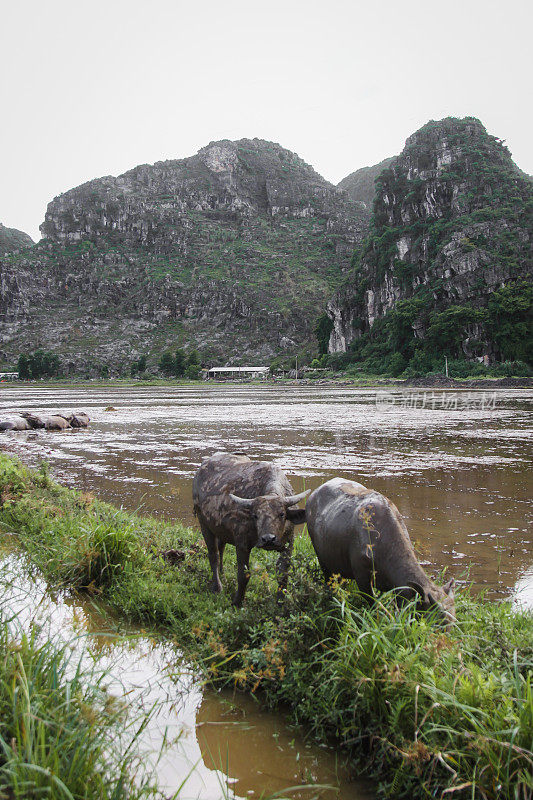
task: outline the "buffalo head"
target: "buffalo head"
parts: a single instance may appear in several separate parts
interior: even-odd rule
[[[285,544],[285,533],[287,522],[295,524],[303,524],[306,518],[304,509],[292,508],[309,494],[310,490],[291,496],[266,495],[253,498],[243,498],[230,494],[230,499],[249,515],[250,521],[257,534],[257,540],[255,546],[268,550],[282,550]]]
[[[415,583],[410,584],[420,597],[420,607],[425,610],[437,611],[438,615],[449,630],[456,620],[455,613],[455,598],[454,587],[455,581],[453,577],[445,585],[441,587],[430,581],[428,587],[423,587]]]

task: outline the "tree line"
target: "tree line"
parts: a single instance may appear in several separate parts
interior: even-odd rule
[[[39,349],[32,354],[21,354],[19,357],[17,367],[20,379],[26,380],[31,379],[37,379],[43,377],[58,377],[61,373],[61,365],[59,356],[54,353],[44,351]]]

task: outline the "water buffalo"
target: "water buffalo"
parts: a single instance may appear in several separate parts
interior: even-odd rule
[[[67,418],[62,415],[58,414],[54,414],[46,417],[44,417],[45,427],[46,430],[65,430],[70,428],[70,424]]]
[[[220,579],[225,544],[233,544],[236,548],[237,558],[238,588],[232,602],[238,607],[242,605],[249,577],[249,557],[253,547],[279,551],[280,555],[277,565],[278,583],[280,592],[286,588],[294,535],[294,524],[302,524],[305,520],[305,511],[293,507],[310,492],[295,495],[285,473],[276,465],[262,461],[252,461],[246,456],[219,452],[203,461],[194,478],[193,485],[194,510],[200,522],[201,530],[207,546],[212,573],[212,590],[219,593],[222,588]]]
[[[66,417],[72,428],[84,428],[88,427],[90,420],[89,416],[84,412],[76,412]]]
[[[0,422],[0,431],[11,431],[9,430],[18,431],[27,430],[31,427],[26,420],[21,415],[16,417],[9,418]]]
[[[356,580],[360,592],[371,594],[374,587],[383,591],[397,589],[400,597],[413,600],[419,594],[422,609],[437,608],[449,625],[455,620],[453,579],[441,588],[428,578],[418,561],[405,524],[395,505],[384,496],[350,480],[334,478],[313,491],[307,502],[306,511],[308,530],[321,567],[327,580],[335,574]]]
[[[28,424],[31,429],[41,429],[45,428],[45,422],[42,418],[35,414],[31,412],[22,412],[22,416],[24,417]]]

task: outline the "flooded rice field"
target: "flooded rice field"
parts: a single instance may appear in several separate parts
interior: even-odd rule
[[[510,596],[533,609],[532,434],[533,391],[380,391],[337,388],[247,387],[43,389],[0,387],[0,416],[15,411],[87,411],[92,419],[90,428],[60,432],[30,431],[1,434],[0,446],[33,466],[47,460],[56,478],[121,506],[197,526],[192,513],[191,479],[203,457],[221,449],[275,461],[287,471],[296,493],[340,474],[385,493],[399,506],[428,573],[444,569],[494,599]],[[175,649],[99,614],[79,597],[52,595],[38,578],[29,578],[16,553],[2,555],[13,579],[7,598],[33,621],[46,617],[49,635],[79,635],[94,657],[116,677],[116,694],[126,692],[143,708],[157,707],[140,741],[148,766],[151,758],[162,789],[171,792],[191,773],[182,796],[210,800],[223,796],[221,786],[229,786],[236,798],[256,797],[302,783],[328,784],[333,789],[297,791],[290,796],[363,800],[371,795],[368,788],[351,780],[330,751],[308,745],[277,716],[258,711],[253,701],[204,691]],[[154,755],[165,741],[170,744],[157,762]]]
[[[234,387],[216,386],[192,388],[42,389],[0,388],[0,413],[21,410],[86,410],[92,419],[89,429],[64,432],[34,431],[2,434],[0,445],[33,464],[48,460],[56,477],[70,485],[93,491],[101,498],[126,507],[196,525],[192,512],[191,479],[203,457],[222,449],[278,462],[288,473],[295,491],[313,487],[338,474],[378,489],[394,501],[405,518],[421,559],[430,573],[446,567],[451,574],[496,598],[518,593],[522,601],[533,605],[532,410],[532,390],[465,391],[419,390],[377,391],[318,387]]]

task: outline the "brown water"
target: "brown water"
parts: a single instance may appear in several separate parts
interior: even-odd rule
[[[213,387],[206,388],[28,389],[5,387],[0,388],[0,413],[19,410],[86,410],[93,420],[88,430],[53,433],[40,431],[3,434],[0,444],[32,464],[47,459],[58,478],[122,506],[196,524],[192,514],[191,479],[203,457],[220,449],[246,452],[250,457],[273,460],[286,469],[296,491],[314,487],[337,474],[355,479],[388,495],[400,509],[429,573],[445,568],[463,581],[468,573],[475,589],[487,589],[491,597],[504,597],[519,590],[522,601],[533,605],[532,446],[531,428],[533,401],[532,390],[450,391],[397,390],[393,392],[321,387]]]
[[[139,781],[148,776],[155,777],[164,796],[174,793],[184,781],[179,800],[219,800],[223,798],[260,798],[293,786],[303,787],[282,795],[298,800],[369,800],[373,796],[368,784],[352,781],[349,771],[337,760],[334,751],[309,744],[277,715],[261,711],[253,700],[243,696],[205,691],[176,648],[131,626],[126,627],[112,615],[102,615],[84,597],[51,593],[42,579],[28,574],[23,561],[5,542],[0,547],[0,605],[19,615],[18,623],[26,632],[31,624],[38,627],[40,637],[70,644],[74,669],[80,659],[87,664],[96,661],[99,668],[106,671],[105,685],[109,694],[128,700],[133,713],[147,715],[148,720],[136,744],[140,757]],[[124,752],[138,728],[137,724],[126,730],[120,743]]]

